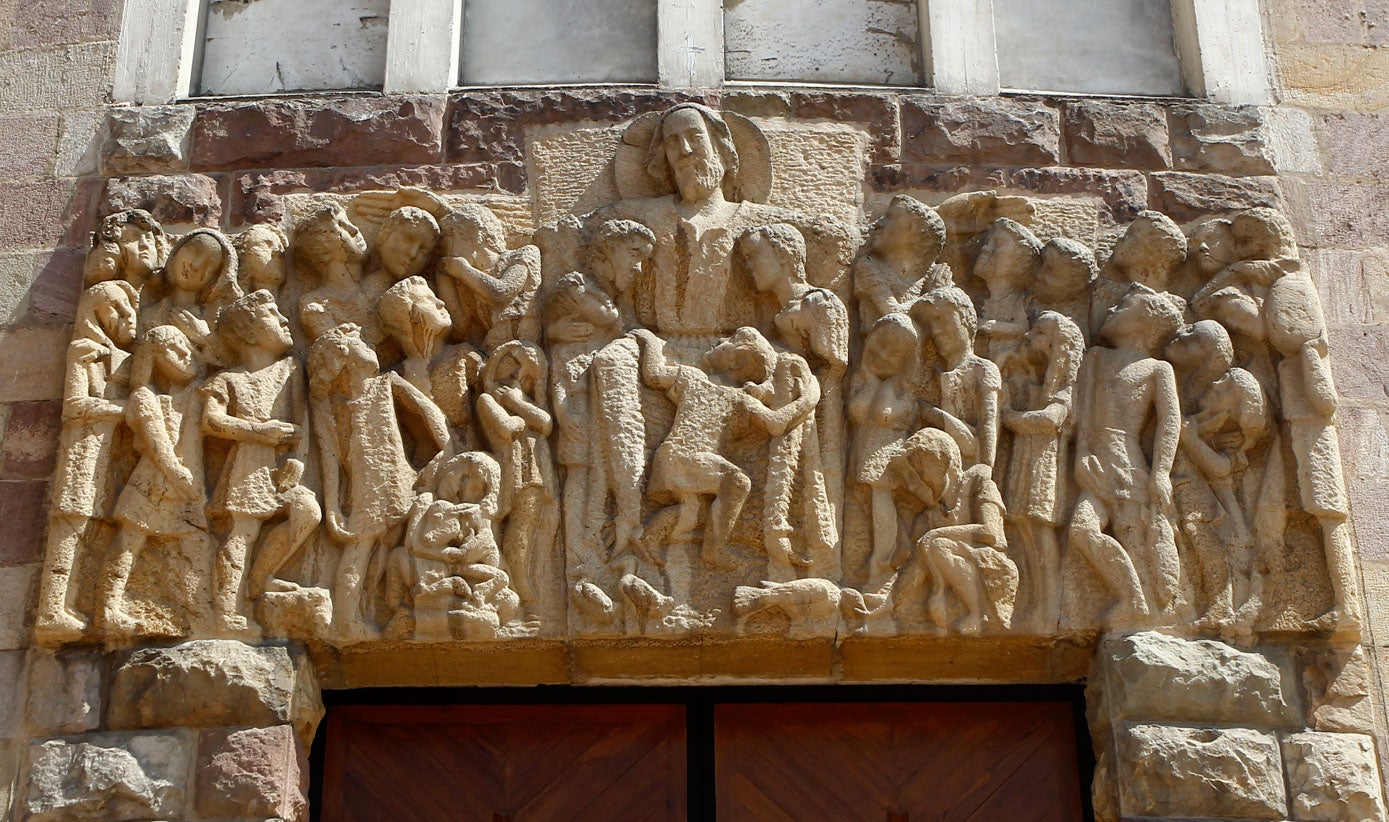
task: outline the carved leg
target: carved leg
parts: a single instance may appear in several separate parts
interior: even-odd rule
[[[710,505],[703,546],[703,557],[706,562],[716,567],[727,568],[732,566],[727,549],[728,540],[744,504],[751,491],[751,481],[739,468],[725,461],[723,468],[723,478],[718,492]]]
[[[246,600],[244,583],[247,558],[259,535],[262,522],[256,518],[238,515],[233,517],[231,530],[217,556],[213,608],[217,630],[229,634],[245,634],[251,630],[251,622],[244,613]]]
[[[935,552],[939,558],[939,566],[944,574],[946,583],[964,606],[966,613],[955,626],[961,634],[978,634],[982,626],[984,613],[982,599],[982,585],[979,570],[969,558],[961,556],[956,549],[960,546],[952,541],[940,540]]]
[[[85,521],[70,517],[57,517],[51,523],[34,634],[39,640],[49,642],[64,642],[81,639],[87,628],[86,619],[77,612],[73,604],[76,597],[76,588],[71,579],[77,554],[87,530]]]
[[[1148,616],[1149,610],[1137,572],[1127,553],[1119,541],[1102,532],[1109,519],[1107,507],[1091,494],[1085,493],[1079,498],[1074,511],[1069,532],[1069,544],[1081,553],[1116,599],[1106,618],[1114,623]]]
[[[1334,607],[1322,620],[1329,623],[1328,627],[1337,627],[1347,631],[1359,632],[1361,625],[1361,616],[1355,593],[1355,565],[1350,536],[1350,525],[1342,515],[1333,514],[1319,517],[1323,532],[1328,572],[1332,588]]]
[[[1032,628],[1040,633],[1049,633],[1055,630],[1059,622],[1061,605],[1060,579],[1062,574],[1059,540],[1056,529],[1048,523],[1030,519],[1020,519],[1015,523],[1022,539],[1022,556],[1026,566],[1022,571],[1022,578],[1028,581]]]
[[[872,487],[871,505],[872,521],[872,550],[869,567],[869,586],[889,577],[893,570],[891,563],[896,550],[899,532],[899,517],[896,505],[890,487]]]
[[[359,642],[376,638],[378,631],[367,620],[363,614],[362,605],[364,580],[370,555],[375,541],[373,537],[358,537],[345,545],[339,560],[333,592],[333,627],[335,635],[343,642]]]
[[[528,614],[533,614],[539,603],[535,595],[532,573],[532,542],[541,523],[541,506],[543,502],[543,489],[529,487],[519,490],[513,498],[511,510],[505,524],[502,553],[512,585]]]
[[[133,635],[137,627],[135,621],[125,610],[125,592],[135,561],[147,542],[147,534],[132,526],[124,524],[118,532],[108,570],[102,598],[102,626],[106,634],[113,637],[127,637]]]
[[[944,566],[944,557],[939,555],[938,546],[933,542],[922,547],[921,554],[930,570],[930,591],[927,604],[932,623],[941,628],[949,629],[949,614],[948,603],[945,597],[945,583],[947,572]]]
[[[247,589],[248,598],[254,600],[265,592],[280,569],[304,544],[312,535],[322,519],[321,509],[312,491],[299,486],[288,498],[287,519],[271,530],[262,541],[248,574]]]

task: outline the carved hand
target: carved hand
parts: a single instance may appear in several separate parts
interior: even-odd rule
[[[353,533],[347,529],[345,519],[340,510],[328,510],[326,519],[330,535],[338,542],[348,542],[355,538]]]

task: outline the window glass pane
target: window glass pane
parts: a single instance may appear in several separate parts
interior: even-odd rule
[[[911,0],[726,0],[724,17],[728,78],[743,80],[779,80],[852,84],[921,85],[918,6]]]
[[[460,77],[463,84],[532,84],[576,82],[655,82],[657,75],[656,0],[466,0]]]
[[[1171,6],[1168,0],[993,0],[1001,86],[1012,89],[1160,95],[1181,95],[1184,90],[1175,48]]]
[[[370,88],[382,86],[384,76],[389,0],[209,0],[200,85],[201,94],[250,94],[297,90]]]

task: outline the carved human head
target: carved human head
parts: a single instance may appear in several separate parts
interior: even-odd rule
[[[642,271],[643,266],[652,256],[655,246],[655,236],[646,226],[631,220],[606,220],[598,227],[590,244],[590,270],[603,286],[615,295],[628,291]]]
[[[1187,251],[1186,237],[1174,221],[1160,212],[1149,210],[1140,212],[1114,247],[1110,263],[1130,280],[1160,291],[1166,289],[1171,275],[1185,260]]]
[[[1214,320],[1201,320],[1181,329],[1165,347],[1164,356],[1180,372],[1202,371],[1209,369],[1223,373],[1229,370],[1234,361],[1233,344],[1226,329]]]
[[[169,287],[175,290],[203,294],[210,290],[220,273],[232,262],[229,258],[234,253],[219,234],[209,230],[195,230],[179,239],[170,253],[165,269],[165,274]]]
[[[151,274],[163,265],[168,246],[167,239],[161,225],[146,210],[134,209],[110,215],[104,218],[92,236],[92,246],[84,272],[84,282],[89,286],[109,279],[125,279],[140,288]]]
[[[992,223],[985,236],[985,242],[972,270],[974,274],[991,287],[991,293],[994,289],[1009,290],[1025,287],[1041,261],[1043,246],[1030,230],[1013,220],[1006,218],[1000,218]]]
[[[911,472],[914,482],[900,482],[903,488],[928,491],[929,496],[917,498],[927,508],[940,504],[953,505],[963,464],[958,445],[950,435],[936,428],[924,428],[911,436],[903,445],[897,456],[892,459],[889,470],[900,477],[903,472]]]
[[[772,291],[776,283],[787,281],[803,284],[806,280],[805,262],[807,249],[804,236],[794,226],[782,223],[756,227],[748,230],[738,239],[737,248],[752,274],[755,288],[759,291]]]
[[[1100,330],[1101,338],[1116,346],[1144,352],[1156,357],[1183,325],[1183,312],[1169,297],[1139,283],[1133,283],[1116,304],[1106,314]]]
[[[193,345],[180,329],[171,325],[161,325],[146,331],[137,343],[134,355],[131,376],[132,386],[152,386],[157,378],[173,386],[182,386],[192,381],[199,371]]]
[[[397,282],[421,273],[432,257],[441,235],[440,227],[432,215],[420,208],[406,206],[392,211],[382,224],[376,238],[376,253],[382,268],[389,276],[392,281]]]
[[[470,503],[479,505],[487,516],[495,516],[500,487],[501,473],[500,466],[492,456],[483,452],[464,452],[448,458],[440,468],[436,483],[436,494],[438,498],[457,503]]]
[[[1208,293],[1198,294],[1192,303],[1193,312],[1198,318],[1215,320],[1232,332],[1256,339],[1263,339],[1265,335],[1265,326],[1263,314],[1263,290],[1233,283]]]
[[[384,331],[400,344],[408,357],[432,356],[435,345],[451,328],[451,318],[444,303],[434,292],[423,277],[415,275],[395,283],[380,298],[377,305],[378,316]]]
[[[543,403],[545,395],[545,383],[548,366],[547,359],[539,347],[532,343],[518,340],[511,340],[497,347],[488,359],[483,369],[483,380],[488,392],[502,386],[515,386],[527,395]]]
[[[84,292],[79,302],[76,313],[74,338],[107,341],[122,349],[128,349],[137,334],[137,315],[138,293],[132,284],[123,280],[110,280],[93,285]]]
[[[1297,258],[1298,250],[1291,224],[1283,214],[1275,209],[1261,207],[1247,210],[1235,216],[1232,222],[1232,231],[1238,255],[1242,260],[1259,260],[1272,261]]]
[[[288,249],[288,240],[280,228],[267,224],[257,224],[241,232],[231,239],[239,259],[239,280],[243,290],[249,292],[266,288],[273,294],[278,295],[286,280],[286,266],[284,256]]]
[[[768,340],[755,328],[745,326],[736,330],[726,339],[718,344],[706,354],[705,359],[711,370],[723,373],[740,383],[761,383],[771,378],[776,364],[776,351]]]
[[[973,302],[965,292],[957,287],[950,286],[930,291],[913,304],[910,310],[912,318],[924,327],[938,354],[949,368],[954,368],[972,350],[978,326],[978,316]]]
[[[1042,310],[1034,317],[1026,337],[1028,346],[1046,362],[1042,388],[1044,395],[1051,396],[1072,384],[1086,350],[1086,342],[1078,326],[1067,316],[1056,311]]]
[[[289,322],[279,310],[274,295],[268,290],[260,289],[238,299],[224,310],[218,320],[218,329],[224,342],[239,353],[254,349],[263,349],[277,356],[285,354],[293,345]]]
[[[882,217],[875,223],[869,239],[869,246],[880,252],[890,253],[899,252],[914,255],[913,266],[918,269],[918,275],[925,275],[925,269],[937,260],[946,242],[947,228],[944,221],[936,211],[924,203],[907,195],[898,195],[893,197]]]
[[[739,166],[738,153],[727,124],[717,112],[701,104],[685,103],[676,106],[664,113],[647,152],[645,165],[648,175],[658,182],[674,184],[681,200],[699,203],[723,188],[726,180],[736,176]]]
[[[1037,300],[1048,305],[1061,305],[1081,297],[1098,275],[1098,267],[1093,251],[1083,244],[1066,238],[1052,238],[1042,247],[1041,262],[1033,287],[1033,293]]]
[[[445,256],[467,258],[475,265],[481,262],[487,262],[484,257],[494,257],[507,249],[507,238],[505,226],[492,210],[478,203],[466,203],[446,215],[439,223],[442,236],[441,253]]]
[[[311,393],[317,397],[324,398],[328,396],[340,376],[349,375],[359,378],[379,373],[379,361],[375,352],[362,338],[360,326],[354,323],[345,323],[334,327],[317,338],[310,348],[308,359]]]
[[[367,251],[366,243],[359,229],[350,221],[344,208],[339,203],[329,203],[320,207],[301,222],[295,231],[293,248],[296,261],[307,263],[321,274],[334,265],[359,263],[365,259]]]
[[[915,325],[907,315],[900,313],[890,313],[878,320],[869,330],[864,341],[863,366],[878,379],[886,379],[899,374],[907,373],[918,357],[920,349],[920,340]]]
[[[1208,280],[1227,266],[1237,261],[1239,257],[1230,220],[1216,218],[1203,221],[1192,226],[1188,233],[1188,248],[1189,258],[1204,279]]]

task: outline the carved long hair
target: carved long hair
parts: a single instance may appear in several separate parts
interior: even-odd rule
[[[333,386],[346,367],[347,359],[355,351],[364,351],[374,358],[374,353],[361,338],[361,327],[354,323],[345,323],[334,327],[314,341],[309,351],[308,364],[311,398],[320,401],[325,400],[330,396]]]
[[[645,156],[644,168],[649,176],[667,188],[674,189],[673,174],[665,153],[664,140],[664,126],[669,117],[679,111],[690,110],[697,112],[704,121],[712,144],[723,167],[723,192],[728,200],[736,202],[743,200],[743,196],[737,181],[739,177],[740,163],[738,152],[728,125],[718,113],[709,107],[696,103],[682,103],[671,108],[662,115],[654,131]]]
[[[438,299],[423,276],[414,275],[397,282],[382,295],[377,304],[378,315],[384,330],[400,344],[408,358],[431,358],[436,355],[439,347],[448,334],[452,320],[446,308],[441,308],[445,322],[444,326],[430,337],[420,321],[422,302]]]
[[[168,239],[160,223],[148,212],[142,209],[131,209],[104,217],[91,237],[92,247],[84,267],[84,284],[89,286],[104,281],[125,276],[127,263],[120,243],[123,232],[129,225],[152,235],[157,249],[156,269],[162,265],[168,250]],[[134,283],[138,287],[143,283]]]
[[[544,407],[548,403],[547,390],[548,362],[542,350],[533,343],[517,340],[511,340],[501,345],[490,355],[483,369],[483,383],[489,394],[498,387],[498,373],[502,365],[509,360],[515,361],[519,367],[515,378],[518,387],[535,403]]]
[[[1046,356],[1046,366],[1042,382],[1042,396],[1050,400],[1072,389],[1075,385],[1086,348],[1084,337],[1075,322],[1060,312],[1045,310],[1038,313],[1033,321],[1036,328],[1051,341]]]
[[[471,471],[482,478],[485,488],[483,498],[477,501],[485,517],[493,521],[499,514],[502,471],[500,465],[495,458],[484,452],[470,451],[443,458],[442,453],[440,458],[433,461],[422,471],[416,487],[430,490],[438,498],[455,503],[466,502],[457,498],[458,478],[466,471]]]
[[[201,228],[189,232],[178,239],[169,253],[160,283],[159,299],[165,297],[175,289],[171,280],[171,270],[181,250],[200,238],[210,238],[218,247],[222,256],[222,265],[198,292],[197,303],[203,308],[211,325],[223,309],[245,294],[238,280],[238,255],[230,240],[218,230]]]
[[[103,324],[98,316],[99,308],[116,300],[124,300],[134,312],[138,307],[138,292],[132,284],[123,280],[109,280],[93,285],[84,292],[78,303],[74,325],[73,340],[85,340],[97,343],[112,351],[123,350],[112,339],[109,330]]]
[[[795,283],[807,283],[806,266],[807,245],[804,237],[796,227],[785,223],[777,223],[748,229],[738,240],[738,245],[741,249],[747,243],[758,241],[765,242],[775,251],[783,271]]]
[[[876,250],[876,241],[883,231],[889,218],[896,213],[907,217],[912,230],[913,240],[910,245],[911,259],[907,270],[924,277],[930,267],[938,258],[947,240],[947,227],[943,219],[933,208],[908,195],[898,195],[893,197],[883,215],[871,228],[866,246],[870,253]]]

